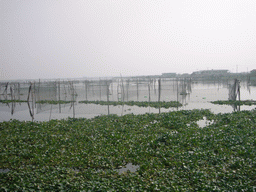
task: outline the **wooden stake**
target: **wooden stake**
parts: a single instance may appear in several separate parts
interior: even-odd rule
[[[137,101],[139,101],[139,83],[137,78]]]
[[[158,92],[159,90],[158,97],[158,101],[160,104],[161,98],[161,79],[159,79],[158,82]],[[161,113],[160,108],[161,108],[159,104],[159,115]]]
[[[150,92],[150,81],[148,84],[148,88],[149,100],[148,99],[149,103],[151,100],[150,95],[151,97]]]
[[[40,101],[40,80],[39,78],[38,88],[37,92],[38,96],[38,101]],[[37,114],[39,112],[39,108],[41,111],[41,105],[39,102],[37,109]]]
[[[126,82],[126,89],[127,89],[126,93],[127,97],[127,101],[129,101],[129,78]]]
[[[122,102],[124,102],[125,94],[124,89],[124,85],[122,75],[120,73],[121,78],[122,88]]]
[[[33,115],[30,105],[30,102],[29,101],[32,88],[32,83],[30,83],[28,94],[27,101],[28,106],[30,115],[32,118],[32,123],[33,121],[34,117],[34,113]],[[33,104],[33,99],[32,102]]]
[[[58,93],[59,107],[59,113],[61,113],[61,108],[60,99],[61,101],[60,96],[60,80],[58,83]]]
[[[72,83],[72,94],[73,92],[72,96],[73,94],[73,100],[72,98],[73,102],[73,118],[75,118],[75,92],[73,82]]]
[[[178,78],[176,78],[176,82],[177,90],[177,103],[179,100],[179,83]],[[177,109],[178,111],[178,106]]]
[[[88,86],[88,81],[86,79],[85,84],[85,92],[86,100],[88,100],[87,96]]]
[[[110,112],[109,111],[109,83],[110,82],[106,81],[106,89],[107,95],[108,109],[108,116]]]
[[[100,93],[100,102],[101,100],[101,80],[99,80]]]

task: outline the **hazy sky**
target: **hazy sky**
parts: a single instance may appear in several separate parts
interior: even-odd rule
[[[218,69],[227,69],[233,72],[249,71],[256,68],[256,0],[250,0],[0,0],[0,24],[1,28],[0,51],[0,80],[17,79],[95,77],[103,76],[138,75],[158,75],[169,72],[190,73],[197,70]]]

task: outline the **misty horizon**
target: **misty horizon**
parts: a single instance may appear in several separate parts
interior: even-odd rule
[[[166,1],[109,1],[93,0],[83,1],[79,0],[73,1],[12,1],[2,0],[0,4],[1,43],[0,48],[0,80],[25,79],[46,79],[118,76],[136,76],[159,75],[163,73],[190,73],[201,70],[226,69],[233,73],[249,72],[255,68],[256,58],[256,21],[256,1],[220,1],[201,0],[196,2],[183,0],[178,2]]]

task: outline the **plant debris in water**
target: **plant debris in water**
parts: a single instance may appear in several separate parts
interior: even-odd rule
[[[147,107],[162,108],[167,108],[165,109],[172,107],[180,107],[183,105],[180,102],[176,101],[164,102],[166,101],[156,102],[138,101],[129,101],[125,102],[119,101],[79,101],[79,103],[90,104],[108,105],[115,105],[113,106],[122,105],[136,106],[143,107]]]
[[[225,114],[214,114],[207,110],[186,110],[166,113],[135,115],[131,114],[122,116],[113,115],[96,117],[91,119],[80,118],[76,119],[71,118],[64,120],[53,120],[46,122],[30,122],[14,120],[0,123],[0,170],[10,170],[0,172],[0,191],[115,191],[252,191],[256,183],[256,110],[244,111]],[[128,171],[121,175],[117,170],[129,164],[138,166],[135,172]],[[197,121],[204,118],[214,122],[202,129],[198,126]]]

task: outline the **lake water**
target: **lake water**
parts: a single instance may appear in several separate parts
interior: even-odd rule
[[[74,84],[73,87],[63,84],[58,88],[55,83],[56,89],[52,89],[46,86],[42,87],[42,82],[34,95],[34,98],[55,100],[72,100],[72,89],[76,95],[76,101],[74,107],[69,104],[56,105],[44,104],[34,104],[34,121],[46,121],[50,119],[61,119],[75,116],[76,118],[81,117],[90,118],[101,115],[115,114],[120,115],[130,114],[159,113],[159,110],[151,107],[123,106],[104,106],[93,104],[86,104],[78,103],[78,101],[87,100],[105,100],[115,101],[119,100],[130,101],[159,101],[159,85],[157,81],[147,83],[135,81],[116,81],[109,84],[109,90],[104,82],[91,84],[79,83]],[[229,85],[234,81],[216,82],[210,82],[176,81],[162,80],[161,82],[160,101],[178,101],[184,105],[178,108],[160,109],[161,112],[166,112],[180,110],[203,109],[209,109],[215,113],[229,113],[235,110],[232,106],[224,105],[215,105],[210,103],[210,101],[223,100],[228,100],[229,92]],[[28,121],[32,120],[27,103],[13,103],[6,104],[0,103],[0,121],[8,121],[11,119],[15,119]],[[246,82],[241,82],[241,100],[256,100],[256,86],[248,86]],[[20,90],[21,94],[19,99],[26,100],[28,95],[28,86],[23,85]],[[255,108],[256,106],[248,106],[242,105],[239,110],[250,110]],[[189,93],[185,95],[180,95],[183,92]],[[109,98],[107,98],[107,92],[109,92]],[[2,86],[1,94],[4,90]],[[0,99],[4,99],[2,95]]]

